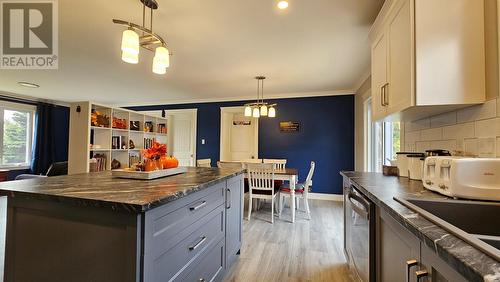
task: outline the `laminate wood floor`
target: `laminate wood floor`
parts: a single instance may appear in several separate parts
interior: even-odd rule
[[[289,222],[290,216],[290,211],[288,207],[284,209],[282,219],[275,218],[274,224],[270,224],[270,204],[265,205],[258,211],[253,211],[251,221],[246,220],[247,209],[245,208],[243,243],[240,257],[226,275],[225,282],[242,281],[340,281],[354,281],[348,269],[343,251],[343,211],[341,202],[310,200],[312,220],[307,220],[304,212],[296,212],[296,223]]]

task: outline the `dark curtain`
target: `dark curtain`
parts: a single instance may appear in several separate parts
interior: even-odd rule
[[[54,113],[55,105],[44,103],[37,103],[37,110],[35,118],[35,131],[33,149],[32,162],[31,169],[34,174],[45,174],[50,166],[56,159],[56,138],[54,129],[52,125],[52,121]]]

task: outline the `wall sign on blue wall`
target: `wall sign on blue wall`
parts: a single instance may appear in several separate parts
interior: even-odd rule
[[[300,124],[299,122],[291,121],[282,121],[279,123],[280,131],[283,132],[298,132],[300,128]]]

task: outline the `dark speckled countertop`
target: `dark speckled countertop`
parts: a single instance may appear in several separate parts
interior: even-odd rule
[[[401,178],[390,176],[385,176],[380,173],[352,172],[341,172],[342,175],[349,178],[356,188],[368,197],[378,206],[386,211],[430,248],[436,252],[438,256],[449,264],[466,278],[471,281],[500,281],[500,262],[484,253],[435,224],[431,222],[394,200],[392,197],[430,199],[451,199],[423,188],[422,181],[414,181],[407,178]]]
[[[55,201],[82,206],[106,208],[119,211],[138,213],[157,207],[213,185],[243,173],[244,170],[211,168],[189,168],[187,173],[172,176],[153,180],[138,180],[113,178],[110,171],[93,173],[13,181],[0,183],[0,195],[12,197]]]

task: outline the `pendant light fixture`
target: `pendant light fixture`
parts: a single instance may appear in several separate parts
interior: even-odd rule
[[[266,102],[264,102],[264,93],[263,95],[264,80],[267,78],[263,76],[257,76],[254,78],[258,81],[257,94],[257,101],[253,103],[248,103],[243,106],[245,106],[244,115],[248,117],[260,118],[261,116],[265,116],[273,118],[276,117],[276,111],[275,106],[278,104],[269,104]]]
[[[170,64],[169,57],[171,55],[166,47],[166,42],[160,36],[153,32],[153,10],[158,9],[158,3],[154,0],[140,0],[142,3],[142,16],[143,20],[141,25],[118,19],[113,19],[113,23],[125,26],[128,28],[122,34],[121,52],[122,50],[122,60],[127,63],[136,64],[139,62],[139,52],[141,47],[155,53],[152,66],[152,71],[157,74],[165,74]],[[146,28],[146,7],[150,9],[150,27]]]

